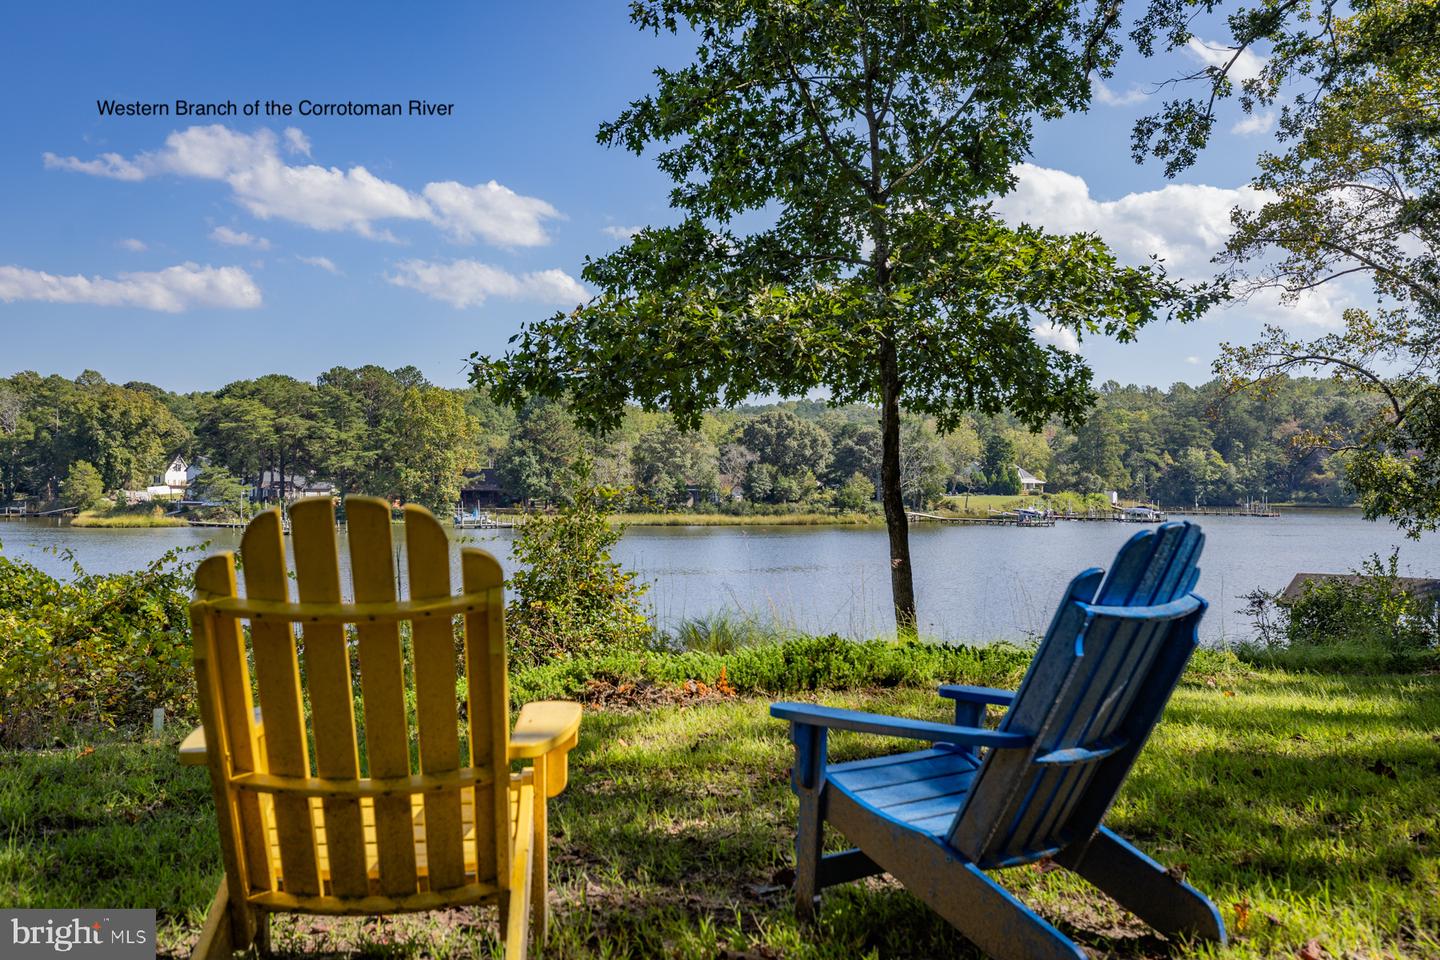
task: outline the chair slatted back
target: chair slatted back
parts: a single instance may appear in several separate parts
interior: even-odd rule
[[[1120,551],[1107,577],[1097,568],[1082,572],[1071,584],[1000,728],[1033,736],[1035,744],[1024,750],[993,750],[986,756],[973,788],[950,829],[948,840],[957,850],[982,867],[1014,865],[1042,858],[1094,833],[1164,707],[1197,642],[1196,630],[1206,604],[1191,593],[1199,574],[1197,562],[1205,539],[1198,526],[1189,523],[1171,523],[1137,534]]]
[[[444,530],[424,508],[406,507],[404,522],[410,599],[398,599],[389,503],[355,496],[346,500],[353,602],[343,600],[334,506],[326,496],[298,501],[290,508],[297,600],[291,600],[281,517],[276,509],[261,514],[248,525],[241,543],[246,596],[237,591],[234,554],[221,553],[200,566],[192,620],[196,626],[196,669],[223,842],[242,867],[246,898],[272,908],[373,913],[475,902],[508,887],[511,856],[508,701],[502,576],[498,561],[480,549],[462,550],[462,593],[452,597],[449,542]],[[461,743],[456,663],[464,663],[468,749]],[[249,668],[242,622],[249,622],[253,677]],[[356,728],[356,671],[363,727]],[[455,617],[463,619],[462,647],[457,650]],[[418,740],[418,763],[411,765],[411,732]],[[411,623],[408,659],[402,627]],[[256,698],[261,724],[251,722]]]

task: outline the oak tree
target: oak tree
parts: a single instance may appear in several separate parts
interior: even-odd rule
[[[1367,518],[1389,517],[1411,536],[1440,527],[1440,226],[1440,10],[1430,0],[1366,0],[1351,4],[1325,0],[1309,5],[1287,0],[1265,0],[1230,10],[1231,52],[1225,64],[1200,75],[1209,97],[1178,98],[1136,127],[1135,149],[1164,156],[1172,173],[1193,161],[1210,136],[1216,100],[1236,93],[1249,111],[1278,105],[1278,149],[1260,155],[1254,185],[1267,200],[1258,210],[1233,212],[1235,231],[1219,257],[1237,294],[1275,288],[1285,300],[1361,278],[1371,287],[1368,304],[1335,311],[1331,332],[1305,338],[1270,325],[1252,345],[1224,345],[1216,369],[1234,390],[1272,391],[1282,377],[1319,371],[1375,399],[1373,416],[1352,430],[1303,430],[1294,435],[1297,446],[1339,451]],[[1263,42],[1272,48],[1261,70],[1235,83],[1232,67],[1249,48]],[[1169,19],[1186,8],[1218,6],[1213,0],[1166,0]],[[1169,42],[1183,41],[1183,33],[1171,32]]]
[[[706,409],[769,394],[796,396],[820,389],[836,405],[865,400],[880,408],[882,498],[889,536],[896,627],[913,631],[915,603],[901,472],[901,409],[931,416],[943,431],[968,412],[1010,410],[1032,427],[1055,415],[1076,422],[1092,401],[1090,371],[1078,356],[1037,340],[1032,330],[1045,325],[1127,339],[1162,311],[1188,316],[1204,304],[1164,276],[1157,264],[1122,268],[1096,236],[1053,236],[1030,226],[1005,224],[990,212],[989,200],[1013,186],[1012,168],[1025,157],[1035,121],[1087,108],[1092,70],[1106,73],[1115,56],[1119,5],[1001,0],[857,0],[805,3],[788,0],[636,0],[631,19],[645,32],[693,35],[698,45],[691,64],[655,70],[656,88],[599,129],[599,142],[643,154],[651,150],[673,184],[669,199],[679,222],[645,229],[611,255],[587,261],[583,277],[599,292],[583,307],[526,324],[500,357],[473,355],[473,380],[507,403],[564,397],[585,427],[604,432],[619,425],[628,400],[648,410],[668,409],[682,426],[696,427]]]

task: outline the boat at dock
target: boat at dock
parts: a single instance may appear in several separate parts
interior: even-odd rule
[[[1023,508],[1017,511],[996,513],[986,517],[960,517],[908,511],[906,515],[909,522],[937,522],[953,524],[1034,527],[1046,527],[1055,525],[1055,519],[1041,511]]]
[[[457,511],[454,517],[453,524],[458,529],[486,529],[509,528],[516,526],[513,521],[497,519],[488,512],[480,511],[467,514]]]

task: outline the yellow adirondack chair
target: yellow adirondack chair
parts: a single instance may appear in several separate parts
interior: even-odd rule
[[[507,958],[524,958],[532,922],[542,942],[546,926],[547,801],[567,785],[567,753],[577,742],[582,710],[571,702],[527,703],[510,730],[502,576],[498,561],[479,548],[462,550],[462,594],[452,595],[448,542],[444,530],[424,508],[406,507],[405,528],[410,599],[398,601],[389,504],[376,498],[350,497],[346,502],[354,603],[342,603],[335,520],[331,500],[327,497],[299,500],[290,511],[299,602],[290,599],[280,513],[273,509],[254,518],[240,545],[247,596],[238,594],[234,554],[220,553],[199,565],[191,613],[202,725],[181,746],[182,762],[209,766],[225,873],[193,955],[228,958],[232,951],[267,945],[270,912],[369,915],[498,902]],[[411,651],[419,772],[412,767],[400,622],[412,623]],[[460,743],[457,658],[463,661],[468,750]],[[365,761],[358,752],[352,663],[358,663]],[[242,621],[250,622],[256,707]],[[455,617],[464,618],[464,653],[456,658]],[[531,762],[513,774],[511,764],[522,759]]]

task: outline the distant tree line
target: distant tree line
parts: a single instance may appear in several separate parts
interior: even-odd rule
[[[389,371],[371,365],[356,369],[335,367],[311,382],[276,374],[231,383],[218,390],[179,394],[145,382],[114,384],[90,370],[73,380],[25,371],[0,381],[0,498],[27,496],[46,500],[91,500],[97,487],[105,492],[140,489],[154,483],[177,454],[204,465],[196,493],[224,500],[286,477],[320,478],[334,483],[341,492],[371,493],[448,510],[457,499],[463,471],[481,460],[477,417],[467,406],[474,393],[437,388],[412,367]]]
[[[881,440],[874,410],[859,404],[832,407],[821,401],[795,401],[706,412],[697,431],[681,431],[667,415],[627,409],[619,427],[601,439],[580,430],[563,404],[538,402],[517,412],[492,402],[482,390],[438,388],[413,367],[394,369],[334,367],[310,382],[275,373],[209,391],[174,393],[148,383],[113,384],[91,370],[72,380],[25,371],[0,381],[0,499],[78,500],[153,483],[177,454],[204,465],[195,492],[228,501],[274,477],[298,476],[333,483],[340,494],[361,493],[420,503],[447,513],[458,500],[467,473],[490,466],[509,499],[550,504],[565,498],[567,472],[582,454],[592,460],[597,481],[623,489],[630,509],[872,510],[880,480]],[[1055,422],[1034,433],[1008,415],[962,417],[954,429],[942,435],[931,418],[906,414],[901,431],[903,491],[910,507],[922,507],[947,493],[1020,493],[1018,467],[1046,481],[1048,491],[1105,492],[1170,504],[1228,504],[1256,498],[1338,504],[1352,502],[1340,457],[1307,438],[1341,438],[1363,428],[1377,401],[1373,396],[1330,380],[1286,379],[1266,399],[1229,395],[1221,383],[1162,389],[1105,383],[1087,422],[1073,432]]]

